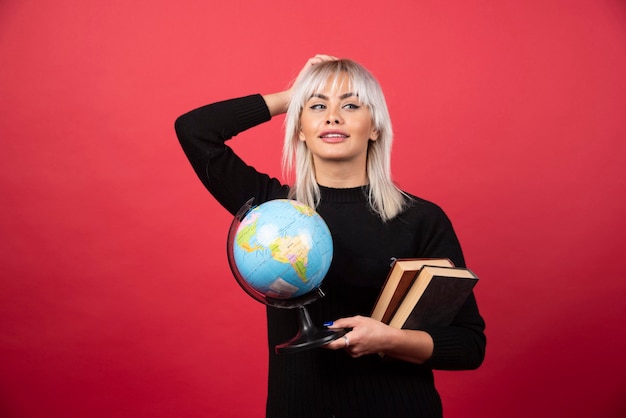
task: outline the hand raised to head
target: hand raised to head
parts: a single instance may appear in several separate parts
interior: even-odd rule
[[[294,83],[288,89],[275,93],[263,95],[265,101],[272,116],[273,116],[287,112],[288,107],[293,93]],[[309,58],[304,66],[300,71],[296,80],[312,66],[329,61],[337,60],[338,58],[328,55],[322,54],[318,54],[310,58]]]
[[[312,66],[325,62],[338,60],[338,58],[334,56],[323,54],[316,54],[316,55],[308,59],[304,66],[300,71],[296,80],[300,78],[302,74],[308,70]]]

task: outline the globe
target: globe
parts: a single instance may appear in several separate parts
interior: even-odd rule
[[[245,290],[259,301],[269,304],[276,300],[294,300],[318,289],[330,267],[333,254],[333,244],[331,234],[324,220],[314,209],[297,201],[288,199],[278,199],[265,202],[255,207],[249,206],[243,210],[243,214],[235,218],[228,239],[228,254],[231,268],[236,278]]]

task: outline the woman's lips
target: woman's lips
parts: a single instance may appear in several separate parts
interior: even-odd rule
[[[337,142],[341,142],[350,136],[345,133],[340,131],[325,131],[321,133],[319,137],[325,142],[333,143]]]

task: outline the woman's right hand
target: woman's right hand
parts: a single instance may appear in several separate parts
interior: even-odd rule
[[[290,88],[284,91],[276,93],[264,95],[263,97],[269,109],[272,116],[275,116],[279,114],[286,113],[291,99],[293,88],[293,83]],[[338,58],[330,55],[322,54],[318,54],[310,58],[309,58],[303,67],[300,71],[296,80],[300,78],[302,74],[306,72],[310,67],[323,62],[337,60]]]
[[[304,66],[300,71],[296,80],[298,80],[310,67],[324,62],[337,60],[338,58],[330,55],[322,54],[316,54],[316,55],[308,59]],[[293,88],[293,84],[290,89],[291,91]]]

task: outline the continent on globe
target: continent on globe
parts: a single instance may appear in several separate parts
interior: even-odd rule
[[[273,258],[280,262],[286,263],[290,264],[298,276],[303,282],[307,282],[308,278],[306,277],[308,260],[308,255],[310,248],[310,244],[305,242],[306,236],[288,236],[284,237],[277,237],[274,241],[269,243],[269,247]]]
[[[239,229],[236,235],[235,241],[236,245],[248,252],[256,251],[261,248],[258,246],[251,247],[250,242],[256,234],[257,230],[257,226],[258,214],[252,212],[249,217],[245,217],[241,222]]]

